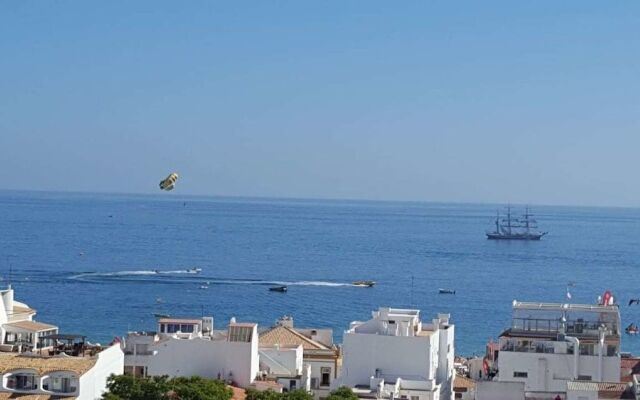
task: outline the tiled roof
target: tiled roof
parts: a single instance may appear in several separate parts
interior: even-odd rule
[[[454,379],[454,391],[459,391],[455,389],[467,389],[465,390],[460,390],[463,391],[467,391],[471,389],[475,389],[476,385],[476,383],[474,380],[464,376],[460,375],[456,375]]]
[[[593,382],[589,381],[567,381],[567,388],[568,390],[577,391],[594,391],[598,390],[597,384]]]
[[[36,371],[38,375],[44,375],[56,371],[71,371],[79,375],[82,375],[91,369],[97,361],[97,357],[44,357],[21,355],[17,353],[0,353],[0,373],[3,374],[9,371],[19,369],[32,369]]]
[[[640,358],[622,358],[621,361],[620,374],[620,378],[621,382],[632,382],[634,374],[640,374]]]
[[[13,309],[13,313],[16,314],[31,314],[36,312],[37,311],[28,307],[24,307],[16,305],[14,305]]]
[[[246,398],[246,394],[245,389],[233,386],[229,386],[232,390],[233,391],[232,400],[245,400]]]
[[[49,324],[33,321],[24,320],[26,321],[21,321],[9,323],[5,324],[5,326],[13,327],[30,331],[35,332],[45,331],[47,330],[56,329],[59,327]]]
[[[75,399],[75,397],[62,397],[53,395],[37,394],[24,394],[14,393],[0,392],[0,400],[18,399],[21,400],[50,400]]]
[[[586,391],[593,392],[597,391],[599,399],[634,399],[635,397],[630,389],[630,385],[625,383],[611,382],[571,381],[570,381],[566,383],[568,390],[579,391]]]
[[[283,326],[277,326],[260,334],[259,339],[259,344],[262,346],[270,346],[281,345],[285,346],[296,345],[302,345],[304,350],[329,350],[331,349],[321,343],[308,338],[291,328]]]

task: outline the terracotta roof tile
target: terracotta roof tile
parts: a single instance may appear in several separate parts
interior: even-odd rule
[[[4,324],[4,326],[14,327],[17,328],[35,332],[57,329],[59,327],[49,324],[33,321],[24,320],[26,321],[20,321]]]
[[[259,339],[259,344],[262,346],[268,346],[283,345],[287,346],[296,345],[302,345],[304,350],[330,350],[330,348],[319,342],[313,340],[288,327],[281,326],[277,326],[260,334]]]
[[[61,397],[56,395],[36,394],[24,394],[14,393],[0,392],[0,400],[16,399],[23,400],[50,400],[75,399],[75,397]]]
[[[476,385],[476,382],[472,379],[469,378],[461,375],[456,375],[454,379],[454,390],[455,392],[457,388],[469,390],[470,389],[475,389]]]
[[[620,373],[620,377],[622,382],[632,382],[634,374],[640,374],[640,358],[622,358],[621,361]]]
[[[45,357],[21,355],[17,353],[0,353],[0,373],[3,374],[12,370],[21,369],[35,369],[38,375],[44,375],[56,371],[71,371],[81,375],[90,370],[96,363],[98,357]]]

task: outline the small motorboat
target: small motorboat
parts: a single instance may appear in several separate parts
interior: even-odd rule
[[[203,290],[205,290],[209,288],[209,286],[207,285],[201,285],[199,288]]]
[[[635,335],[639,333],[640,333],[640,328],[635,324],[633,323],[631,324],[625,328],[625,332],[630,335]]]
[[[197,274],[201,272],[203,270],[200,268],[190,268],[192,269],[187,269],[186,272],[188,273]]]
[[[456,291],[452,289],[446,289],[440,288],[439,290],[439,294],[456,294]]]
[[[357,287],[369,287],[369,288],[374,286],[376,282],[371,280],[362,280],[360,281],[354,281],[352,284]]]
[[[275,287],[271,287],[270,286],[269,291],[278,292],[287,292],[288,289],[287,286],[279,286]]]
[[[154,317],[159,319],[162,318],[168,318],[171,316],[167,314],[157,313],[153,313]]]

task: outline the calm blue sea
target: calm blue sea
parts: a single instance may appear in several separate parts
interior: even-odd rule
[[[497,337],[509,323],[511,300],[564,302],[567,282],[574,281],[573,301],[591,303],[606,289],[612,290],[621,304],[623,324],[640,321],[640,306],[626,306],[629,297],[640,297],[640,209],[543,207],[533,209],[542,228],[551,233],[539,242],[498,242],[485,240],[484,231],[490,228],[496,205],[179,197],[173,193],[151,196],[19,192],[1,191],[0,196],[0,271],[5,283],[11,278],[18,299],[38,309],[37,319],[58,324],[65,333],[85,333],[94,341],[107,341],[130,330],[154,329],[153,311],[182,316],[214,315],[217,326],[225,326],[231,316],[269,326],[281,315],[292,315],[297,326],[332,327],[338,341],[351,320],[366,320],[377,306],[418,307],[427,321],[438,312],[450,312],[456,326],[457,353],[464,354],[481,353],[488,339]],[[640,353],[640,338],[624,337],[623,350]],[[349,283],[360,278],[379,282],[371,289],[353,287]],[[290,285],[286,295],[267,291],[276,282]],[[440,287],[456,289],[457,295],[438,295]],[[187,274],[186,268],[202,267],[202,274]]]

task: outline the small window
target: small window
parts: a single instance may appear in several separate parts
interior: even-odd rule
[[[330,386],[331,376],[331,368],[327,367],[322,367],[321,370],[321,386]]]
[[[391,324],[395,324],[395,320],[389,320],[388,323]]]
[[[289,387],[291,391],[296,390],[296,386],[297,384],[296,380],[290,380],[290,384]]]
[[[592,377],[588,375],[579,375],[578,378],[578,380],[589,381],[593,380],[592,379]]]
[[[310,382],[312,390],[313,389],[318,389],[319,387],[318,382],[318,378],[311,378],[311,382]]]
[[[526,378],[528,377],[528,373],[527,372],[523,372],[515,371],[513,373],[513,377],[516,378]]]
[[[419,396],[411,396],[411,400],[419,400]]]

